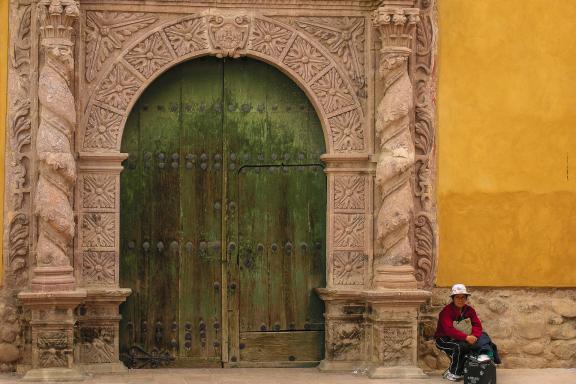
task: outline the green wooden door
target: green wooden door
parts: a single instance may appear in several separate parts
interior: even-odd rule
[[[325,240],[326,180],[319,158],[324,151],[323,135],[317,116],[303,92],[280,72],[263,63],[251,60],[223,60],[204,58],[182,64],[163,75],[143,94],[129,117],[121,150],[129,154],[121,180],[121,286],[133,288],[133,293],[122,307],[120,348],[126,362],[136,366],[148,366],[165,363],[172,366],[301,365],[321,360],[323,353],[323,305],[312,289],[325,285]]]

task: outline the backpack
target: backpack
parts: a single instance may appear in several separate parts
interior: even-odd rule
[[[489,360],[484,362],[480,362],[472,357],[468,357],[465,363],[464,368],[464,384],[497,384],[496,367],[493,361]]]

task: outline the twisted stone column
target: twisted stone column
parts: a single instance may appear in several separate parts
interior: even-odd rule
[[[74,271],[71,262],[72,250],[71,246],[75,231],[72,196],[76,178],[76,167],[73,151],[73,134],[76,126],[75,101],[72,93],[74,33],[73,24],[79,16],[78,2],[72,0],[39,0],[38,13],[40,21],[41,65],[38,87],[39,109],[39,125],[35,142],[38,176],[33,200],[34,212],[37,218],[38,238],[35,251],[36,263],[30,291],[19,292],[18,297],[24,307],[30,311],[32,365],[24,377],[25,381],[61,381],[80,380],[84,377],[75,369],[74,342],[75,309],[86,297],[86,291],[75,289]]]
[[[411,133],[411,125],[414,106],[412,85],[408,71],[408,60],[411,53],[412,39],[418,18],[418,9],[410,8],[406,9],[382,7],[375,14],[375,23],[380,29],[382,45],[379,72],[383,85],[383,95],[376,111],[377,156],[376,177],[376,185],[380,193],[380,207],[377,213],[376,224],[377,233],[374,263],[374,272],[373,287],[378,288],[416,288],[412,259],[413,249],[411,239],[411,230],[414,206],[412,186],[410,182],[414,166],[415,158],[414,142]]]
[[[71,245],[74,235],[75,228],[71,197],[76,178],[76,166],[72,150],[72,141],[76,123],[75,104],[71,89],[74,65],[73,55],[72,24],[79,16],[78,4],[74,1],[66,0],[44,0],[39,3],[41,41],[44,61],[41,67],[38,88],[40,108],[40,121],[36,141],[36,150],[39,177],[36,186],[34,201],[34,212],[38,219],[38,239],[36,249],[36,264],[32,286],[33,291],[53,291],[74,289],[73,270],[70,259]]]

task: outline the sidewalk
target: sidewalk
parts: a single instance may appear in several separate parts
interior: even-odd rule
[[[314,368],[294,368],[290,369],[280,368],[269,369],[253,368],[240,368],[238,369],[168,369],[146,370],[132,370],[124,375],[96,375],[88,378],[82,383],[91,384],[222,384],[363,384],[445,384],[450,383],[437,375],[423,380],[373,380],[363,375],[347,374],[322,373]],[[498,369],[498,384],[576,384],[576,369]],[[0,376],[0,384],[19,383],[18,376],[5,374]]]

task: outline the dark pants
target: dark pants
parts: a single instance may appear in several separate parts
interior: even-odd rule
[[[465,361],[465,356],[470,349],[469,344],[465,342],[458,341],[448,337],[441,337],[436,339],[436,347],[443,351],[450,357],[451,363],[449,368],[449,372],[456,375],[460,376],[463,374],[463,370]]]
[[[460,376],[462,375],[465,361],[465,356],[471,352],[474,354],[479,354],[484,353],[492,355],[494,353],[489,336],[485,333],[482,334],[475,344],[471,345],[464,341],[458,341],[448,337],[441,337],[436,339],[436,346],[448,355],[451,361],[449,371],[453,374]]]

